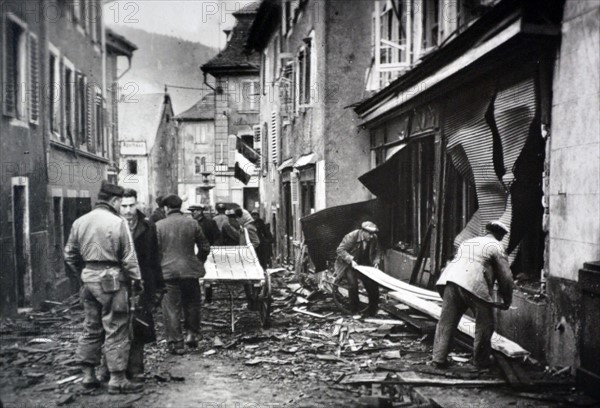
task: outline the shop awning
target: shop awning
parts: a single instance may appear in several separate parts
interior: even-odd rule
[[[399,180],[400,163],[410,159],[410,149],[405,148],[410,144],[408,143],[395,147],[392,151],[391,156],[382,164],[359,177],[359,181],[376,196],[381,199],[388,201],[393,201],[397,200],[400,189]]]
[[[311,165],[316,163],[316,154],[314,153],[310,153],[300,157],[295,163],[294,166],[295,168],[299,168]]]
[[[294,163],[294,159],[293,158],[289,158],[284,161],[283,162],[281,165],[277,167],[277,170],[280,172],[288,168],[292,167]]]

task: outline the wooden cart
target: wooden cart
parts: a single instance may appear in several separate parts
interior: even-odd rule
[[[244,246],[212,246],[210,253],[205,263],[206,274],[200,281],[201,287],[225,286],[229,294],[230,302],[231,328],[233,333],[235,329],[235,321],[233,305],[234,299],[234,289],[241,287],[245,284],[252,284],[254,303],[258,309],[263,328],[268,328],[270,324],[271,291],[270,276],[260,265],[254,249],[252,245]],[[245,242],[250,242],[247,236]]]

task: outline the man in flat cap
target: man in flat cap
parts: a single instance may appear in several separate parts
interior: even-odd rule
[[[220,236],[220,231],[215,221],[204,214],[205,209],[205,205],[192,205],[187,208],[191,211],[192,216],[198,223],[202,229],[205,236],[208,240],[211,246],[216,244],[219,240]]]
[[[128,289],[131,281],[141,291],[141,276],[132,238],[126,220],[119,216],[119,210],[124,191],[122,187],[103,181],[98,196],[95,209],[74,221],[64,252],[66,264],[81,278],[83,285],[80,294],[84,310],[84,329],[79,341],[77,352],[84,374],[82,385],[87,388],[99,387],[100,383],[95,374],[95,367],[100,364],[102,347],[110,375],[108,387],[109,393],[131,393],[141,391],[143,385],[130,382],[126,377],[126,372],[130,350]]]
[[[187,333],[185,344],[192,348],[197,347],[200,330],[200,315],[201,299],[200,288],[198,279],[205,275],[204,263],[210,252],[210,245],[197,221],[188,217],[184,217],[181,211],[182,201],[177,195],[168,195],[163,201],[164,210],[167,215],[166,218],[157,222],[158,246],[161,258],[161,266],[167,291],[162,303],[168,349],[170,353],[180,355],[184,353],[184,339],[181,324],[182,309]],[[195,254],[194,245],[198,247],[198,255]]]
[[[378,309],[379,295],[379,288],[377,283],[368,277],[362,274],[355,269],[357,265],[361,265],[378,267],[381,257],[377,236],[378,228],[373,222],[366,221],[361,224],[362,227],[347,234],[337,248],[337,258],[335,264],[335,271],[337,275],[345,272],[349,286],[350,311],[353,313],[359,312],[358,278],[360,278],[368,294],[369,304],[367,310],[363,313],[367,316],[372,316],[376,314]]]
[[[494,322],[493,311],[495,306],[505,311],[510,307],[514,285],[506,253],[501,242],[509,230],[501,221],[492,221],[486,225],[486,235],[466,240],[460,245],[454,258],[443,271],[436,285],[443,298],[442,312],[436,330],[434,341],[432,365],[438,368],[448,367],[447,357],[454,332],[463,314],[469,309],[473,311],[476,322],[473,352],[473,363],[477,369],[485,369],[491,365],[491,340],[494,330]],[[493,302],[493,287],[497,280],[499,291],[503,304]]]
[[[160,220],[166,218],[166,214],[164,212],[163,206],[162,202],[164,198],[163,196],[158,196],[155,200],[155,202],[157,206],[149,217],[149,221],[150,221],[155,224]]]

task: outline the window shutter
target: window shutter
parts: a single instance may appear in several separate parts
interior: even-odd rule
[[[273,165],[277,164],[278,160],[278,115],[277,111],[273,111],[271,115],[271,119],[270,132],[271,136],[270,139],[270,149],[271,161]]]
[[[3,53],[5,55],[4,76],[3,84],[4,90],[3,101],[4,99],[4,114],[8,116],[16,116],[16,104],[17,62],[17,38],[13,23],[10,20],[6,19],[5,38]]]
[[[29,99],[29,119],[32,124],[39,125],[39,113],[40,91],[39,58],[39,47],[38,38],[32,33],[29,34],[29,56],[28,60],[29,64],[29,84],[30,88]]]
[[[298,196],[298,178],[297,173],[296,173],[292,171],[290,174],[290,178],[291,186],[290,184],[291,195],[291,199],[292,205],[297,205],[299,201]]]
[[[89,152],[94,152],[94,138],[93,113],[95,105],[94,100],[94,94],[92,86],[88,86],[86,83],[85,93],[86,95],[86,121],[85,132],[87,140],[87,147]]]

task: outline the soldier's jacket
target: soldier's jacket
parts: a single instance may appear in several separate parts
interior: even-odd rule
[[[106,203],[101,202],[95,205],[95,209],[74,221],[64,252],[65,261],[72,270],[79,274],[83,283],[101,282],[101,276],[107,272],[118,276],[120,281],[125,282],[132,280],[140,280],[141,276],[132,238],[126,220],[118,215],[115,209]]]
[[[507,257],[501,242],[490,236],[483,236],[470,239],[465,241],[459,246],[456,256],[443,271],[436,285],[441,295],[447,282],[452,282],[468,291],[483,301],[492,303],[493,288],[495,281],[498,281],[500,294],[506,304],[510,305],[512,300],[513,285],[514,285]]]

